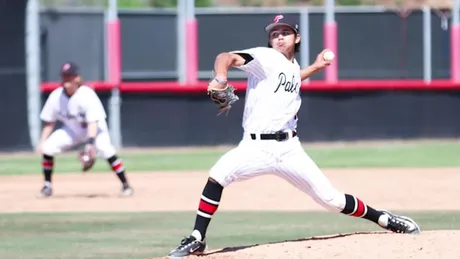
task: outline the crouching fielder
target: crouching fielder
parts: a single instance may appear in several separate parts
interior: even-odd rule
[[[48,197],[52,195],[52,175],[54,164],[54,156],[67,150],[77,145],[85,144],[84,151],[80,152],[80,159],[83,165],[83,171],[89,170],[93,165],[97,155],[107,160],[111,168],[115,172],[122,184],[121,196],[131,196],[134,191],[126,179],[124,166],[122,160],[117,156],[116,151],[111,142],[106,121],[106,114],[102,103],[93,89],[83,84],[76,64],[70,62],[64,64],[61,68],[61,74],[62,86],[54,90],[49,96],[41,112],[40,117],[45,123],[42,131],[40,143],[36,151],[43,155],[42,165],[45,183],[39,194],[40,197]],[[53,132],[57,120],[63,123],[61,127]]]

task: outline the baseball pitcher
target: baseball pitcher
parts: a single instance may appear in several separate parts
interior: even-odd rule
[[[302,81],[310,77],[330,64],[332,60],[322,57],[328,50],[323,50],[312,65],[301,69],[295,58],[295,54],[299,49],[301,39],[298,22],[284,15],[277,15],[265,29],[268,35],[268,47],[258,47],[222,53],[217,56],[214,65],[215,78],[209,83],[208,92],[212,101],[216,104],[220,111],[228,111],[238,99],[232,87],[227,81],[227,72],[231,66],[245,71],[248,75],[245,105],[242,124],[244,131],[243,137],[237,147],[224,154],[210,170],[208,179],[202,192],[192,233],[181,241],[178,247],[171,251],[168,256],[174,258],[203,253],[206,247],[206,231],[213,215],[217,211],[224,188],[234,182],[250,179],[265,174],[273,174],[285,180],[308,195],[325,208],[331,211],[371,221],[383,228],[398,233],[416,234],[420,232],[419,226],[410,218],[397,215],[385,210],[377,210],[369,206],[356,196],[339,191],[330,182],[311,158],[307,155],[302,147],[296,130],[298,118],[297,114],[301,105],[300,87]]]
[[[83,84],[76,64],[70,62],[63,65],[60,72],[62,82],[62,86],[51,92],[41,112],[40,117],[45,123],[42,131],[40,143],[37,148],[37,152],[43,155],[42,165],[45,183],[40,192],[39,197],[47,197],[51,196],[53,192],[52,185],[52,175],[54,163],[54,156],[80,144],[85,144],[83,150],[79,152],[78,157],[82,165],[82,170],[87,171],[92,167],[95,162],[97,155],[107,160],[111,168],[115,172],[122,184],[121,196],[131,196],[134,191],[126,179],[125,170],[122,160],[116,155],[116,151],[111,142],[106,121],[106,114],[102,103],[93,89]],[[57,120],[61,122],[63,126],[53,132]]]

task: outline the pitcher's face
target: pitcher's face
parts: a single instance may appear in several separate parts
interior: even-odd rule
[[[281,25],[272,29],[269,33],[269,40],[272,47],[273,48],[278,51],[284,54],[286,54],[294,52],[295,46],[296,43],[300,42],[300,35],[296,34],[289,26]]]

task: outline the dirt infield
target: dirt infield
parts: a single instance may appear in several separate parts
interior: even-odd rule
[[[0,177],[0,213],[24,212],[113,211],[194,211],[207,176],[204,172],[192,172],[188,173],[137,173],[128,175],[136,192],[133,197],[119,198],[120,183],[112,173],[100,174],[75,174],[55,175],[54,182],[55,197],[48,199],[39,199],[35,198],[42,184],[42,176],[8,176]],[[452,242],[458,242],[459,232],[444,232],[426,232],[417,236],[382,234],[360,234],[341,237],[331,237],[320,240],[304,240],[300,242],[288,242],[237,249],[229,249],[209,255],[209,258],[330,258],[460,258],[460,247]],[[368,203],[380,208],[395,210],[460,210],[460,203],[451,201],[458,193],[460,176],[458,167],[449,169],[333,169],[325,170],[326,174],[338,189],[357,195]],[[224,193],[219,210],[279,210],[301,211],[324,210],[305,195],[287,183],[273,176],[264,176],[255,179],[236,183],[228,187]]]
[[[54,179],[54,197],[50,199],[36,199],[35,197],[42,185],[42,176],[0,176],[0,212],[30,212],[107,211],[194,211],[207,177],[206,172],[192,172],[188,173],[145,173],[127,174],[136,192],[134,196],[122,199],[118,197],[120,186],[118,179],[112,173],[100,174],[55,174]],[[457,196],[460,179],[459,168],[450,169],[329,169],[324,172],[338,189],[357,195],[368,203],[383,208],[395,210],[460,210],[460,203],[453,203],[451,198]],[[295,211],[324,210],[309,197],[279,178],[272,176],[263,176],[258,178],[232,184],[224,192],[219,210],[283,210]]]

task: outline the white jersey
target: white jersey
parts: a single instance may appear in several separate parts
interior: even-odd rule
[[[245,105],[243,117],[243,127],[245,132],[250,133],[273,133],[279,131],[295,130],[297,126],[297,113],[301,105],[300,86],[301,86],[300,67],[296,60],[292,63],[281,53],[272,48],[262,47],[248,49],[231,52],[236,53],[246,53],[252,56],[253,60],[244,65],[237,68],[247,72],[248,76]]]
[[[98,125],[99,131],[107,131],[108,129],[106,121],[106,113],[100,100],[94,90],[87,86],[81,85],[71,97],[66,94],[63,87],[60,87],[51,92],[41,112],[40,117],[43,121],[50,122],[60,121],[70,130],[78,136],[87,130],[87,123],[91,122],[98,121]]]

